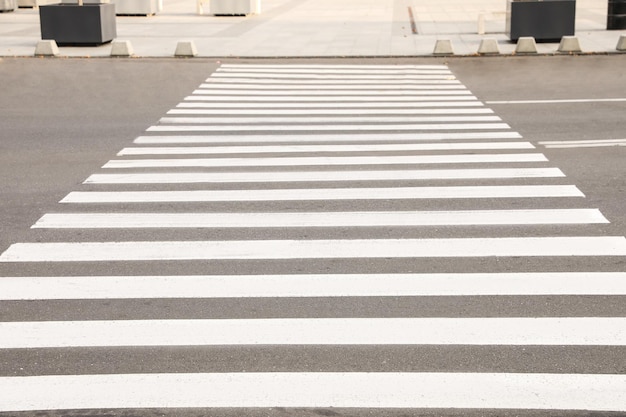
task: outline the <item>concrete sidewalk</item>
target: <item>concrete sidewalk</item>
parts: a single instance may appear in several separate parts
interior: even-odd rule
[[[196,14],[196,0],[164,0],[164,10],[153,16],[117,16],[117,40],[129,40],[137,57],[172,57],[179,41],[194,41],[200,57],[333,57],[384,56],[432,56],[436,40],[451,40],[455,55],[476,55],[482,39],[489,38],[496,39],[501,54],[513,54],[516,45],[510,42],[505,32],[506,0],[262,0],[262,12],[257,15],[220,17]],[[625,35],[626,31],[606,31],[607,0],[577,0],[576,36],[584,53],[617,53],[616,47],[621,35]],[[0,56],[33,56],[40,34],[38,9],[20,9],[0,14]],[[111,56],[111,43],[96,47],[60,47],[60,55],[71,57],[79,56],[100,57]],[[536,46],[540,54],[557,53],[558,43],[541,43]],[[485,34],[479,34],[479,19],[482,14]]]

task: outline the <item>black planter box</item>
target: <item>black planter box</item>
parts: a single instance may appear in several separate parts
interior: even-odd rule
[[[576,4],[576,0],[507,0],[506,27],[506,32],[512,41],[516,41],[521,37],[534,37],[537,42],[551,42],[559,41],[564,36],[573,36],[575,32],[575,24]]]
[[[626,0],[609,0],[608,4],[607,23],[607,30],[615,30],[626,29]]]
[[[53,4],[39,6],[41,34],[42,40],[55,40],[58,45],[99,45],[112,41],[116,36],[116,17],[114,4],[85,4],[80,6],[76,4]]]

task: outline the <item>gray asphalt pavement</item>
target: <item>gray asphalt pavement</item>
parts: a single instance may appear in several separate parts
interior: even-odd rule
[[[0,160],[0,254],[16,243],[162,241],[440,239],[508,237],[626,236],[624,147],[552,148],[543,143],[555,141],[595,141],[624,139],[626,55],[594,56],[459,58],[236,60],[108,60],[1,59],[0,70],[9,77],[0,97]],[[482,180],[366,181],[318,183],[248,184],[250,192],[260,189],[482,185],[575,185],[586,198],[429,199],[168,203],[63,205],[58,202],[72,191],[226,190],[244,188],[237,184],[180,184],[82,185],[89,175],[111,171],[102,168],[139,136],[157,136],[146,131],[180,103],[223,64],[376,65],[447,65],[455,77],[483,103],[537,149],[511,150],[411,152],[407,154],[463,154],[542,153],[549,161],[534,163],[482,164],[487,167],[559,167],[567,177]],[[195,373],[338,372],[476,373],[624,375],[626,345],[475,345],[454,343],[445,345],[294,345],[74,347],[0,348],[0,378],[20,376]],[[532,295],[485,294],[461,296],[395,296],[200,298],[175,297],[0,301],[0,316],[5,323],[63,321],[134,320],[347,318],[626,318],[624,294]],[[427,257],[401,258],[372,256],[359,259],[278,259],[100,262],[0,262],[0,277],[57,276],[83,276],[341,274],[565,272],[624,272],[625,256],[562,256]],[[518,210],[597,208],[611,222],[606,224],[395,227],[249,228],[29,229],[45,213],[76,212],[276,212]],[[454,415],[473,416],[590,415],[583,411],[404,409],[325,408],[321,406],[288,408],[96,410],[97,415],[126,416],[343,415],[347,416]],[[228,168],[182,168],[179,172],[228,173],[234,169]],[[382,159],[408,153],[371,151],[363,154]],[[86,415],[92,411],[49,411],[37,415]],[[421,169],[468,168],[467,164],[455,163],[444,166],[417,166]],[[380,170],[409,170],[415,165],[381,165]],[[243,167],[237,172],[273,172],[276,168]],[[173,169],[143,169],[128,172],[169,172]],[[26,416],[30,413],[9,412],[1,415]],[[330,168],[300,167],[305,172]],[[356,167],[345,165],[336,169],[344,172]],[[172,159],[199,158],[205,156],[176,156]],[[291,156],[284,153],[270,153],[275,157]],[[351,156],[350,151],[332,156]],[[358,166],[365,173],[371,168]]]

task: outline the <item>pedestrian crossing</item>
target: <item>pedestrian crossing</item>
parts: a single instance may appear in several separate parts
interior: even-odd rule
[[[440,415],[442,410],[490,412],[494,410],[626,412],[626,310],[626,271],[619,269],[626,252],[626,237],[611,234],[609,221],[597,207],[589,207],[583,192],[530,143],[476,98],[445,65],[292,65],[224,64],[176,107],[58,202],[58,211],[45,214],[32,225],[33,240],[12,244],[0,257],[0,266],[15,272],[0,279],[0,413],[53,413],[58,410],[135,410],[136,415],[180,415],[182,409],[202,409],[202,415],[228,415],[229,410],[260,410],[274,416],[288,408],[289,415],[308,415],[308,410],[331,408],[340,414],[400,409],[408,415]]]

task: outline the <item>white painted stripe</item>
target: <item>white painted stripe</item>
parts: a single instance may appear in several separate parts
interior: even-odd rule
[[[223,96],[197,95],[185,97],[187,101],[227,101],[266,102],[324,102],[333,103],[338,101],[347,102],[369,102],[370,108],[374,103],[397,102],[412,102],[416,101],[420,102],[431,101],[476,101],[477,97],[470,95],[444,96],[422,96],[418,95],[408,96],[395,96],[391,97],[372,95],[374,96],[354,96],[350,95],[321,97],[311,96],[285,97],[267,95],[265,96],[249,96],[244,99],[239,96],[221,95]]]
[[[488,198],[544,198],[567,197],[584,197],[583,193],[574,186],[570,185],[523,185],[521,186],[471,186],[449,187],[405,187],[383,188],[342,188],[312,189],[224,190],[208,191],[204,190],[182,191],[133,191],[111,192],[70,192],[60,203],[108,203],[189,202],[246,201],[302,201],[325,200],[376,200],[399,199],[465,199]]]
[[[163,135],[139,136],[133,142],[137,144],[183,144],[206,143],[275,143],[279,142],[300,143],[335,142],[362,142],[385,141],[408,142],[450,140],[492,140],[521,139],[522,137],[519,133],[510,131],[500,132],[487,132],[419,133],[339,133],[264,135],[200,135],[186,136],[182,135],[170,136]]]
[[[276,172],[230,172],[208,173],[201,172],[189,173],[135,173],[113,174],[93,174],[85,180],[84,184],[159,184],[198,183],[256,183],[297,182],[382,181],[473,179],[550,178],[566,177],[558,168],[507,168],[505,169],[481,169],[417,170],[351,171],[298,171]]]
[[[162,117],[158,122],[166,124],[233,124],[237,125],[242,124],[259,124],[264,125],[274,123],[323,123],[327,126],[332,124],[349,123],[425,123],[452,122],[497,122],[502,120],[500,117],[491,115],[489,116],[478,116],[474,115],[466,116],[376,116],[369,115],[359,116],[338,116],[331,115],[327,116],[308,116],[304,117],[294,116],[281,117],[275,116],[251,117],[247,116],[229,117]]]
[[[626,238],[617,236],[613,237],[574,236],[570,237],[421,239],[364,239],[342,240],[265,240],[243,241],[186,241],[88,242],[22,243],[13,244],[0,257],[0,262],[101,262],[124,261],[199,260],[273,260],[318,259],[425,258],[527,257],[612,256],[626,256]]]
[[[319,275],[240,275],[218,276],[129,276],[3,277],[0,281],[0,300],[105,299],[181,298],[264,298],[287,297],[381,297],[414,296],[545,295],[626,295],[626,272],[591,272],[585,273],[571,272],[549,273],[424,274],[341,274]]]
[[[188,125],[163,125],[153,126],[147,129],[147,131],[163,132],[209,132],[213,131],[218,132],[228,131],[247,132],[253,131],[308,132],[335,131],[409,131],[433,130],[483,130],[510,129],[509,125],[505,123],[447,123],[442,124],[370,124],[348,125],[276,125],[269,124],[265,125]]]
[[[413,91],[405,89],[393,90],[374,90],[376,89],[326,91],[318,89],[300,89],[278,90],[270,90],[256,91],[252,89],[242,90],[235,89],[231,90],[220,89],[216,90],[210,89],[197,89],[191,94],[202,95],[217,95],[240,96],[266,95],[273,96],[289,96],[293,97],[308,96],[324,96],[330,99],[338,95],[359,96],[366,95],[384,98],[402,96],[410,96],[414,97],[439,95],[437,96],[456,95],[471,95],[470,90],[458,89],[453,90],[443,89],[422,89],[418,91]]]
[[[208,109],[177,108],[167,112],[167,114],[177,115],[184,114],[209,115],[237,116],[246,115],[276,115],[280,116],[293,115],[353,115],[357,116],[370,115],[434,115],[467,114],[493,114],[493,110],[486,108],[469,108],[405,109],[319,109],[222,109],[218,108]]]
[[[527,100],[505,101],[487,101],[488,104],[553,104],[576,103],[584,103],[607,102],[625,102],[626,98],[610,98],[608,99],[572,99],[550,100]]]
[[[597,209],[548,209],[546,210],[500,210],[405,212],[329,212],[229,213],[60,213],[46,214],[34,224],[32,228],[245,228],[340,227],[370,227],[389,226],[400,227],[423,226],[450,226],[576,224],[609,223]]]
[[[105,164],[102,168],[119,169],[157,167],[232,167],[255,166],[308,166],[353,165],[391,165],[414,164],[446,164],[481,163],[530,162],[543,162],[547,160],[543,154],[525,153],[527,154],[484,154],[462,155],[429,155],[395,156],[330,157],[281,157],[275,158],[271,157],[259,158],[201,158],[167,159],[112,160]]]
[[[339,79],[288,79],[284,78],[278,79],[266,78],[244,77],[217,78],[213,77],[204,81],[213,85],[220,84],[250,84],[255,85],[266,84],[277,85],[275,84],[286,85],[316,85],[323,86],[342,85],[340,86],[353,85],[365,86],[372,85],[391,85],[395,86],[400,85],[430,85],[453,84],[460,85],[459,81],[453,77],[442,79],[400,79],[396,77],[391,77],[387,79],[366,80],[349,78]]]
[[[337,68],[321,67],[311,68],[277,67],[273,68],[244,66],[246,67],[222,67],[217,69],[215,73],[211,75],[212,77],[219,76],[224,73],[239,73],[243,72],[250,73],[257,73],[267,75],[282,76],[285,74],[290,75],[299,74],[328,75],[333,75],[337,74],[342,75],[356,74],[369,75],[413,75],[428,74],[451,75],[450,69],[444,68],[395,68],[391,67],[381,68],[347,68],[349,67]]]
[[[616,139],[612,140],[589,140],[567,141],[549,141],[539,142],[539,144],[544,146],[547,148],[574,148],[597,147],[626,146],[626,139]]]
[[[276,80],[289,79],[329,80],[341,80],[345,79],[354,80],[382,80],[386,79],[401,80],[440,80],[455,79],[455,77],[449,73],[437,74],[396,74],[392,73],[370,74],[330,74],[312,73],[308,74],[288,73],[281,74],[275,73],[236,72],[229,73],[222,72],[212,73],[211,78],[222,78],[226,79],[237,78],[272,79]]]
[[[327,373],[323,372],[301,373],[246,372],[240,373],[187,374],[183,373],[163,374],[61,375],[22,377],[0,377],[0,391],[6,394],[0,397],[0,411],[24,411],[74,409],[183,408],[253,408],[257,407],[338,408],[499,409],[545,410],[626,411],[626,375],[619,374],[461,373]]]
[[[515,345],[626,346],[626,318],[588,318],[545,318],[320,318],[182,320],[148,320],[84,321],[0,322],[0,349],[136,346],[203,346],[226,345]]]
[[[357,69],[380,70],[404,70],[408,69],[439,70],[444,70],[448,69],[448,65],[373,65],[369,64],[365,65],[349,64],[350,65],[324,64],[241,64],[222,64],[219,68],[226,69],[233,69],[237,68],[242,69],[254,68],[263,69],[341,69]]]
[[[337,152],[363,152],[416,151],[455,150],[513,150],[536,149],[530,142],[466,142],[462,143],[435,143],[401,144],[347,145],[285,145],[273,146],[269,145],[263,146],[224,146],[202,147],[143,147],[123,148],[117,156],[140,155],[186,155],[209,154],[241,154],[274,153]]]
[[[178,108],[203,108],[226,109],[242,109],[246,108],[263,109],[279,108],[283,109],[287,108],[308,109],[333,109],[392,108],[396,109],[419,108],[452,107],[481,107],[485,105],[479,101],[447,101],[443,98],[437,101],[430,101],[426,100],[410,102],[381,102],[379,101],[374,104],[371,102],[336,102],[330,101],[322,103],[274,102],[276,103],[268,102],[264,103],[260,102],[255,103],[235,102],[207,102],[202,99],[198,99],[194,96],[190,96],[186,98],[187,102],[183,102],[177,105]]]
[[[362,84],[343,85],[339,84],[319,84],[315,85],[307,84],[295,84],[283,85],[279,81],[275,84],[260,83],[256,84],[252,81],[247,83],[205,83],[200,85],[200,89],[209,89],[220,90],[224,89],[235,90],[251,90],[290,90],[294,89],[305,90],[333,91],[340,90],[378,90],[393,91],[398,90],[402,91],[411,90],[456,90],[466,90],[466,87],[458,82],[441,84],[440,82],[416,84],[376,84],[372,83]]]

